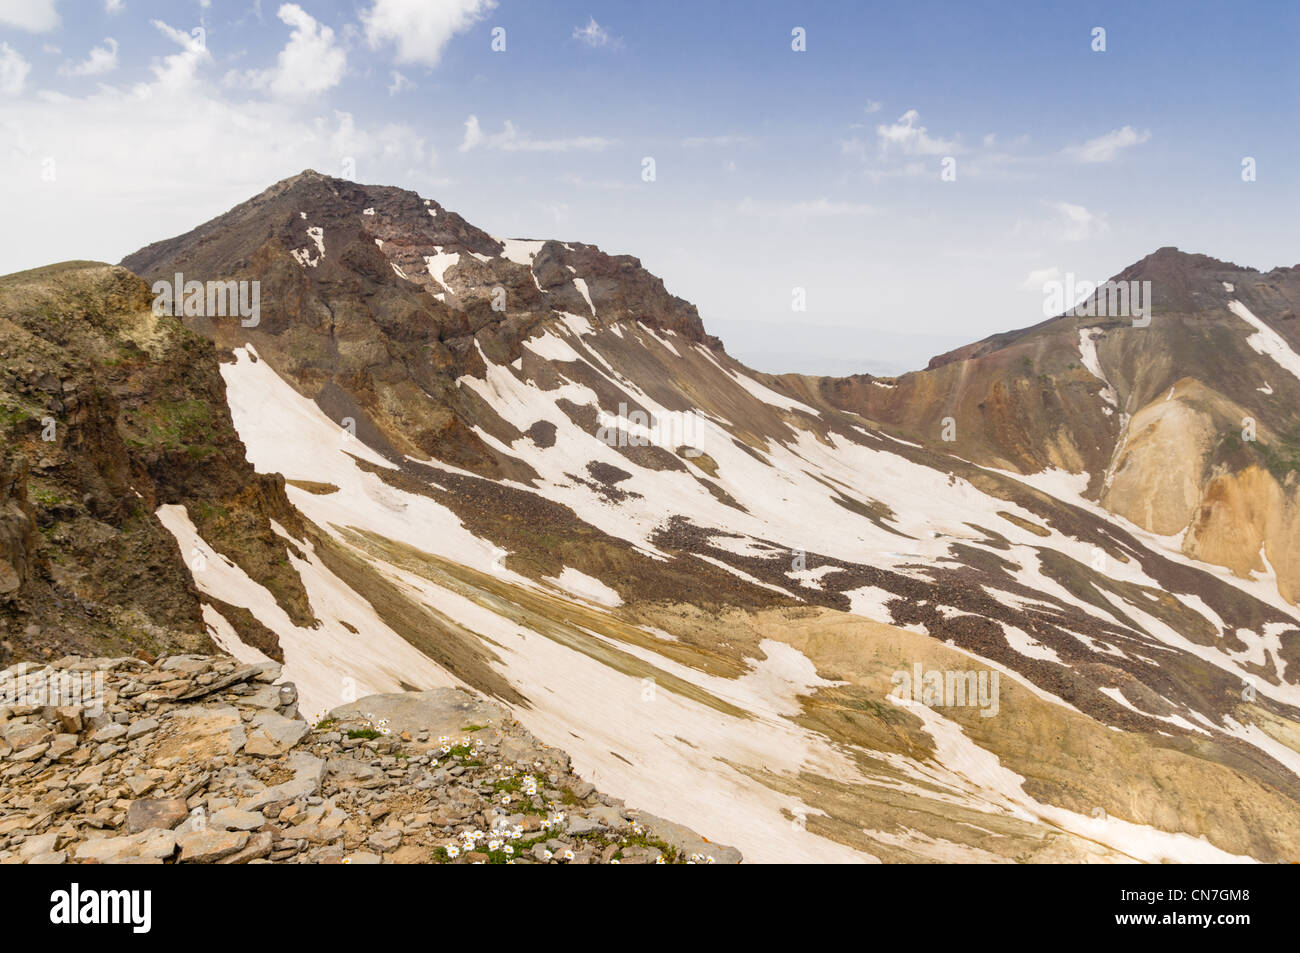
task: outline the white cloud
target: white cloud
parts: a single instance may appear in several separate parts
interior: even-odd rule
[[[868,99],[864,107],[864,112],[868,114],[873,114],[879,112],[883,107],[883,102]]]
[[[1045,268],[1032,270],[1020,285],[1021,289],[1041,292],[1046,282],[1060,279],[1061,274],[1060,267],[1052,266]]]
[[[55,0],[0,0],[0,24],[29,32],[40,33],[51,31],[59,26],[60,18],[56,8]]]
[[[125,8],[123,0],[105,0],[104,6],[106,14],[113,15],[122,12]]]
[[[92,48],[86,60],[77,64],[66,64],[59,69],[60,74],[68,76],[85,76],[100,75],[116,69],[118,65],[118,42],[113,38],[109,37],[104,39],[104,45]]]
[[[1066,147],[1065,154],[1081,162],[1090,163],[1108,162],[1114,160],[1122,150],[1148,141],[1151,135],[1149,130],[1137,131],[1128,125],[1087,141],[1079,146]]]
[[[1098,236],[1108,231],[1108,224],[1103,214],[1092,212],[1083,206],[1065,202],[1047,203],[1057,212],[1060,237],[1066,241],[1079,241]]]
[[[907,155],[935,155],[950,154],[956,150],[955,141],[939,139],[930,136],[926,127],[920,125],[920,114],[914,109],[904,113],[896,123],[878,125],[876,129],[880,151],[883,156],[894,151]]]
[[[573,27],[572,38],[591,48],[616,47],[621,44],[621,40],[611,37],[607,30],[596,21],[594,17],[590,17],[587,25],[583,27]]]
[[[152,24],[162,33],[182,48],[180,52],[169,55],[150,65],[157,82],[153,84],[139,84],[136,88],[141,95],[150,95],[160,92],[175,92],[194,85],[199,65],[212,59],[206,47],[204,33],[187,33],[172,27],[162,21],[152,20]]]
[[[1052,212],[1042,219],[1018,221],[1013,231],[1014,235],[1039,240],[1062,241],[1069,242],[1082,241],[1100,236],[1108,232],[1109,225],[1105,215],[1099,212],[1094,213],[1084,206],[1061,201],[1043,201],[1043,205]]]
[[[367,40],[373,50],[391,42],[396,44],[395,60],[400,63],[417,63],[436,67],[447,44],[452,37],[467,30],[497,6],[495,0],[375,0],[372,7],[360,15]]]
[[[48,92],[6,101],[0,115],[0,178],[12,185],[6,197],[5,213],[25,226],[0,232],[0,273],[73,258],[115,261],[149,242],[184,232],[260,192],[274,182],[307,168],[374,182],[409,183],[416,187],[431,183],[435,156],[423,131],[403,122],[385,124],[258,91],[232,99],[213,74],[211,57],[198,38],[159,22],[156,28],[180,49],[156,60],[147,79],[113,85],[102,81],[82,96]],[[0,42],[0,86],[10,82],[4,64],[13,58]],[[50,159],[57,164],[57,178],[42,176]]]
[[[26,78],[30,70],[30,64],[15,50],[6,43],[0,42],[0,95],[15,96],[21,94],[25,84]]]
[[[415,84],[398,71],[391,71],[392,82],[387,88],[390,95],[397,95],[405,90],[414,88]]]
[[[293,29],[288,42],[280,52],[274,69],[228,73],[226,79],[229,84],[269,90],[275,96],[288,99],[302,98],[321,93],[337,85],[346,73],[346,52],[336,44],[334,31],[316,20],[296,4],[283,4],[278,11],[278,18]]]
[[[471,114],[465,122],[465,136],[459,148],[459,152],[467,152],[479,147],[514,152],[546,152],[601,151],[611,144],[611,140],[600,137],[580,137],[546,140],[533,139],[519,132],[510,120],[505,120],[502,132],[493,134],[483,132],[477,116]]]

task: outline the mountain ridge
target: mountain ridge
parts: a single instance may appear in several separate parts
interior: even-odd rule
[[[228,418],[258,479],[278,480],[297,520],[268,519],[268,540],[300,587],[312,618],[294,618],[277,594],[276,561],[222,556],[220,533],[193,499],[161,500],[151,516],[188,555],[205,636],[246,665],[268,663],[253,623],[270,633],[308,710],[335,708],[347,695],[464,687],[507,704],[528,730],[571,753],[576,771],[608,793],[736,845],[751,860],[1273,860],[1292,855],[1300,839],[1300,616],[1288,594],[1295,567],[1286,560],[1296,479],[1287,443],[1300,377],[1289,380],[1291,273],[1210,275],[1157,293],[1148,327],[1121,317],[1064,316],[978,355],[892,378],[756,374],[712,342],[694,310],[633,263],[570,242],[495,240],[426,198],[310,175],[275,186],[212,223],[127,257],[149,280],[260,281],[263,309],[255,327],[228,315],[182,314],[176,322],[211,340]],[[1259,441],[1230,440],[1238,413],[1255,414]],[[1255,565],[1232,539],[1248,525],[1264,554]],[[1182,275],[1183,259],[1164,253],[1147,266]],[[977,697],[945,691],[970,676],[985,687]]]

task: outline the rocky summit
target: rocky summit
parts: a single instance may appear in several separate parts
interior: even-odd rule
[[[0,673],[0,864],[485,863],[566,864],[739,863],[740,853],[606,795],[574,774],[566,753],[540,742],[499,705],[459,689],[368,696],[330,712],[314,726],[300,716],[295,685],[282,680],[279,664],[246,665],[223,655],[175,655],[155,660],[65,657],[45,666],[22,662]]]

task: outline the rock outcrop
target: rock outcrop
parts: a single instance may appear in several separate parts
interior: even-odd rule
[[[0,637],[18,658],[49,658],[73,652],[89,654],[211,649],[185,555],[154,514],[161,504],[184,503],[215,547],[271,589],[289,614],[306,625],[312,618],[304,593],[270,521],[300,530],[299,516],[286,499],[280,477],[255,474],[230,420],[214,347],[171,316],[152,314],[152,296],[145,282],[120,267],[78,261],[0,278]]]

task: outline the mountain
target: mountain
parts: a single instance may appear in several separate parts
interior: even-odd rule
[[[1129,318],[1066,314],[1020,331],[998,335],[932,359],[927,369],[886,383],[864,377],[785,382],[794,392],[811,391],[830,405],[902,428],[915,439],[934,444],[943,416],[957,421],[952,451],[977,463],[1028,474],[1053,468],[1088,475],[1084,498],[1158,536],[1180,536],[1183,554],[1232,570],[1238,577],[1274,573],[1280,594],[1293,606],[1300,598],[1300,338],[1300,266],[1263,272],[1164,247],[1111,279],[1125,284],[1150,282],[1152,321],[1145,327]],[[1084,303],[1083,310],[1102,314],[1097,294]]]
[[[1300,612],[1296,607],[1294,422],[1297,270],[1262,273],[1164,248],[1116,278],[1151,283],[1150,322],[1070,313],[939,356],[927,369],[893,378],[756,374],[728,355],[690,307],[632,259],[571,242],[493,238],[428,198],[303,172],[187,234],[143,248],[121,264],[150,283],[258,282],[261,310],[254,323],[196,305],[179,320],[214,344],[230,420],[260,481],[280,479],[297,520],[267,517],[313,619],[294,618],[284,582],[261,561],[225,552],[193,499],[160,496],[152,513],[190,559],[207,636],[246,664],[265,664],[267,653],[245,634],[251,619],[272,634],[306,710],[323,712],[364,694],[466,686],[505,704],[534,735],[571,753],[576,772],[607,793],[738,847],[748,860],[1019,861],[1283,860],[1300,845]]]

